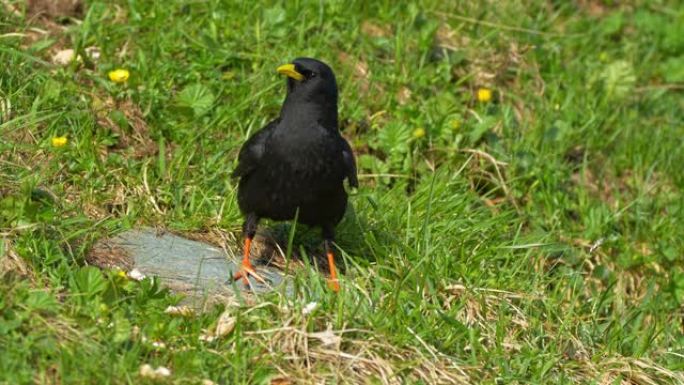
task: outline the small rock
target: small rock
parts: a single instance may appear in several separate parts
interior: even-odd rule
[[[75,51],[72,49],[59,50],[54,56],[53,54],[52,60],[53,64],[62,65],[67,65],[76,59]]]
[[[145,364],[140,367],[139,372],[140,376],[142,377],[154,379],[159,379],[171,376],[171,372],[168,368],[161,366],[154,369],[150,364]]]

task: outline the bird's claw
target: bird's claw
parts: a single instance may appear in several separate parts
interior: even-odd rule
[[[328,279],[327,284],[329,289],[336,293],[339,292],[340,288],[338,279]]]
[[[233,281],[237,281],[237,280],[241,279],[245,285],[249,285],[248,277],[251,275],[253,277],[259,282],[266,285],[266,280],[257,273],[251,266],[247,266],[243,265],[241,270],[233,275]]]

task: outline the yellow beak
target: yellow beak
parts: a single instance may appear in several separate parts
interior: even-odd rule
[[[296,71],[295,66],[294,64],[286,64],[278,67],[277,70],[278,73],[289,77],[298,81],[300,81],[304,79],[304,75]]]

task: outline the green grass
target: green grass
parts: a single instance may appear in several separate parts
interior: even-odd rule
[[[32,17],[19,2],[0,1],[0,314],[0,383],[152,383],[138,374],[143,363],[172,370],[165,383],[265,383],[278,378],[301,383],[554,383],[639,384],[684,383],[684,336],[682,326],[684,295],[684,141],[684,9],[679,1],[587,2],[416,2],[398,6],[393,2],[286,2],[170,1],[89,2],[80,19]],[[285,89],[274,68],[297,56],[319,57],[332,65],[340,82],[343,131],[357,153],[362,186],[350,200],[354,210],[338,228],[345,270],[340,294],[325,290],[325,278],[310,266],[297,272],[295,296],[288,298],[277,292],[181,317],[163,313],[180,299],[149,280],[138,283],[87,265],[85,257],[94,241],[140,225],[155,225],[182,232],[222,234],[237,251],[241,219],[230,174],[241,142],[276,115]],[[101,58],[63,66],[51,65],[53,53],[70,47],[83,54],[91,46],[99,47]],[[219,340],[204,343],[198,337],[215,326],[224,309],[237,319],[234,331]],[[313,334],[331,327],[341,338],[339,345],[325,346]],[[127,84],[110,83],[106,74],[117,67],[131,71]],[[480,86],[495,90],[492,102],[478,102],[474,96]],[[51,138],[65,134],[69,141],[63,148],[51,147]],[[298,249],[309,232],[298,230],[294,247]],[[311,301],[319,305],[309,316],[300,311]]]

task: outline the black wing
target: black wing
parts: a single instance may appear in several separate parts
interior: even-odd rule
[[[269,123],[246,141],[241,148],[238,157],[238,164],[232,173],[232,177],[242,177],[249,174],[258,167],[265,150],[265,142],[279,122],[279,118]]]
[[[357,170],[353,153],[351,148],[348,142],[344,138],[340,136],[340,140],[342,144],[342,152],[345,165],[346,176],[348,180],[351,187],[358,188]]]

